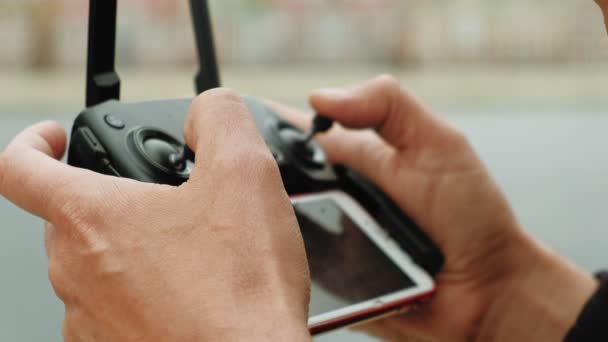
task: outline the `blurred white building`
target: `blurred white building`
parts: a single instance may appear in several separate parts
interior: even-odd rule
[[[466,0],[453,1],[395,0],[211,0],[218,47],[224,63],[352,63],[365,62],[410,65],[429,63],[533,63],[600,62],[606,59],[608,51],[599,13],[588,11],[593,4],[578,1]],[[0,67],[68,66],[82,63],[85,57],[87,0],[1,0],[0,5]],[[123,65],[144,64],[188,64],[194,62],[193,43],[187,1],[155,0],[120,0],[119,59]]]

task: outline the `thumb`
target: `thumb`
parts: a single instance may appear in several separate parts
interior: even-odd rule
[[[52,221],[66,205],[75,205],[71,202],[79,201],[83,194],[94,193],[94,187],[102,183],[101,176],[63,164],[57,160],[63,155],[66,145],[66,138],[64,130],[59,124],[52,122],[43,122],[30,127],[18,135],[0,155],[0,194],[18,206],[48,221]]]
[[[196,154],[196,165],[190,177],[193,181],[209,173],[209,170],[218,170],[222,167],[214,167],[218,164],[223,167],[230,166],[225,164],[243,163],[249,160],[253,161],[257,159],[264,160],[273,158],[259,132],[253,118],[242,97],[234,91],[223,88],[218,88],[203,93],[194,100],[187,116],[184,131],[185,138],[188,145]]]
[[[394,77],[383,75],[355,87],[322,89],[313,92],[310,99],[311,104],[316,111],[339,122],[348,128],[374,128],[390,144],[399,149],[405,148],[419,143],[434,125],[439,124],[436,118],[418,104],[416,100],[402,89],[398,81]]]
[[[601,9],[603,13],[607,31],[608,31],[608,0],[595,0],[595,1],[599,6]]]

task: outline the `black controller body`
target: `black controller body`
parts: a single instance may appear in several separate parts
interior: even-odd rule
[[[145,182],[178,185],[186,181],[192,166],[190,161],[177,170],[166,162],[168,154],[178,153],[184,144],[183,133],[183,123],[192,99],[176,99],[130,104],[112,100],[88,108],[79,115],[74,124],[69,149],[68,161],[70,165],[113,176],[129,178]],[[367,210],[408,253],[416,263],[432,275],[438,273],[444,263],[443,255],[433,242],[385,195],[375,186],[354,171],[344,166],[332,166],[326,162],[324,151],[313,141],[305,158],[294,150],[284,141],[295,134],[304,134],[282,119],[273,111],[255,98],[247,97],[246,101],[258,127],[279,166],[285,187],[290,196],[336,190],[346,192]]]

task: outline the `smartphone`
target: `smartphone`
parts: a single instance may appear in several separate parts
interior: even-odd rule
[[[424,300],[430,298],[435,288],[433,279],[428,273],[414,263],[408,255],[370,215],[352,198],[344,192],[332,191],[308,195],[293,197],[292,201],[301,230],[307,254],[311,277],[311,297],[308,326],[311,333],[315,335],[402,312]]]

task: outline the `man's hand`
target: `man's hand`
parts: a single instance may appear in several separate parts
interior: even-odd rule
[[[44,123],[31,127],[19,135],[0,156],[0,193],[19,206],[47,220],[46,243],[49,259],[49,276],[56,293],[65,302],[66,314],[63,330],[65,341],[202,341],[253,340],[299,341],[310,340],[307,329],[309,282],[307,263],[298,225],[275,163],[241,98],[230,91],[220,89],[208,92],[197,98],[191,107],[185,129],[186,141],[197,153],[196,166],[189,182],[180,187],[161,186],[105,176],[65,165],[56,160],[64,154],[66,139],[63,130],[56,124]]]
[[[596,2],[600,7],[603,13],[606,27],[606,28],[608,32],[608,0],[595,0]]]
[[[365,326],[365,330],[391,340],[402,341],[409,337],[447,341],[550,341],[562,339],[597,285],[591,276],[568,264],[540,246],[523,232],[501,192],[463,134],[448,123],[421,106],[391,77],[383,76],[349,89],[327,89],[315,92],[310,99],[316,111],[335,120],[348,128],[336,127],[320,140],[332,161],[353,167],[377,184],[439,244],[447,259],[444,269],[437,279],[437,293],[431,303],[415,313],[384,320]],[[311,118],[274,103],[275,109],[304,128]]]

